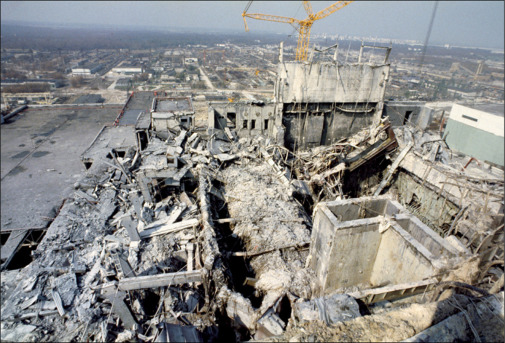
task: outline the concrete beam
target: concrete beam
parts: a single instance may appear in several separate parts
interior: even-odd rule
[[[119,290],[125,291],[169,286],[176,284],[182,284],[194,282],[203,282],[203,269],[199,269],[199,270],[153,275],[125,278],[119,281],[118,286]]]
[[[413,142],[410,142],[401,152],[393,163],[390,167],[386,176],[381,182],[379,186],[374,193],[374,196],[378,196],[382,190],[387,184],[391,179],[394,173],[400,164],[400,163],[413,146]]]
[[[159,235],[176,232],[185,229],[197,226],[199,223],[198,219],[193,218],[188,220],[172,224],[159,226],[149,229],[143,231],[139,233],[141,239],[144,239]]]
[[[356,299],[362,299],[367,304],[369,304],[385,300],[390,300],[416,294],[425,292],[433,288],[439,281],[434,278],[429,279],[416,282],[407,283],[370,289],[348,293],[351,296]]]

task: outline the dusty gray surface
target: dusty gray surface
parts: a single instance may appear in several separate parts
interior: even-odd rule
[[[8,123],[1,126],[1,230],[12,228],[43,227],[48,223],[41,217],[50,215],[52,208],[59,207],[68,190],[75,182],[80,174],[85,170],[80,158],[81,154],[89,145],[105,123],[112,123],[121,108],[117,106],[107,106],[100,108],[70,106],[63,108],[28,109]]]
[[[167,112],[188,111],[192,111],[191,105],[190,104],[188,100],[183,98],[176,98],[172,99],[167,99],[159,101],[157,111],[160,112]]]

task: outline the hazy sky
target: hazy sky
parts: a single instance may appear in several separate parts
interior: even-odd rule
[[[120,25],[132,28],[146,26],[165,28],[229,29],[238,33],[245,31],[241,14],[248,1],[136,1],[132,2],[116,1],[1,1],[1,22],[17,21],[62,24]],[[356,1],[325,18],[315,22],[312,29],[312,33],[323,33],[345,35],[368,36],[381,38],[408,39],[424,42],[434,5],[434,1]],[[440,1],[438,7],[431,34],[430,43],[486,47],[504,49],[504,1]],[[273,14],[304,19],[306,15],[301,1],[254,1],[247,13],[258,13]],[[248,24],[251,32],[267,31],[289,35],[294,32],[292,26],[287,24],[248,19]],[[331,5],[334,1],[313,1],[312,6],[315,12]]]

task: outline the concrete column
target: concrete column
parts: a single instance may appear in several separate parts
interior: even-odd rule
[[[283,63],[283,42],[280,42],[279,55],[279,63]]]
[[[188,243],[186,246],[188,256],[187,261],[187,271],[193,271],[194,267],[194,250],[195,248],[193,243]],[[193,285],[192,281],[189,285],[191,288]]]
[[[362,56],[363,50],[363,46],[364,48],[363,41],[360,48],[360,50],[358,59],[358,63],[361,63]]]

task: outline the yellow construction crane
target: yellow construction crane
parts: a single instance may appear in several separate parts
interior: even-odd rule
[[[312,7],[309,1],[303,1],[303,4],[308,17],[303,20],[293,18],[274,15],[269,15],[257,13],[246,13],[252,2],[251,0],[242,14],[244,21],[246,31],[249,31],[246,20],[246,17],[262,20],[287,23],[293,25],[299,33],[296,54],[296,61],[305,61],[307,58],[307,54],[310,37],[310,32],[312,24],[317,20],[322,19],[326,17],[349,4],[354,1],[339,1],[314,14],[312,10]]]

